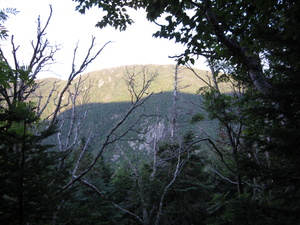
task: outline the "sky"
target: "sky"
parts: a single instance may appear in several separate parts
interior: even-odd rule
[[[32,52],[30,42],[36,37],[36,22],[39,15],[43,25],[46,21],[50,12],[49,4],[52,4],[53,14],[47,33],[47,37],[52,45],[57,44],[61,46],[61,50],[55,54],[55,59],[57,63],[48,68],[49,71],[42,74],[40,78],[47,76],[57,76],[63,79],[67,78],[71,70],[71,63],[74,49],[77,43],[79,44],[77,61],[78,66],[91,42],[92,36],[96,37],[96,47],[101,48],[106,42],[111,41],[104,49],[96,60],[89,66],[85,72],[126,65],[145,64],[175,64],[175,60],[168,57],[178,55],[184,52],[184,46],[169,40],[151,37],[158,30],[158,26],[146,20],[145,12],[141,11],[132,11],[130,14],[135,23],[129,27],[126,31],[121,32],[111,27],[100,29],[95,27],[96,22],[100,20],[101,16],[101,11],[97,8],[87,11],[85,15],[81,15],[79,12],[75,11],[76,3],[70,0],[0,0],[0,9],[9,7],[16,8],[20,12],[15,16],[11,15],[7,22],[3,25],[9,30],[9,34],[14,36],[15,43],[20,46],[18,51],[19,61],[26,64],[27,60]],[[7,55],[11,52],[10,39],[5,42],[1,42],[1,47]],[[195,67],[201,69],[206,69],[204,59],[200,59],[195,62]]]

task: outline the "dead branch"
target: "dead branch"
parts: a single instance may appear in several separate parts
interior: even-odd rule
[[[127,86],[129,92],[131,96],[131,102],[133,103],[138,100],[147,93],[145,92],[149,91],[149,88],[152,82],[154,82],[158,75],[158,73],[156,69],[153,73],[149,71],[149,67],[145,66],[144,65],[140,71],[136,71],[136,67],[134,65],[132,68],[126,67],[126,73],[125,82]]]
[[[75,78],[77,76],[85,70],[89,64],[93,62],[107,45],[111,42],[110,41],[106,43],[94,54],[92,54],[92,50],[94,49],[95,45],[95,37],[92,37],[91,45],[90,46],[88,50],[84,59],[79,67],[79,69],[76,69],[75,62],[77,50],[78,48],[78,43],[76,46],[74,50],[73,57],[71,73],[69,75],[67,83],[59,95],[56,109],[55,109],[51,120],[49,125],[53,125],[57,118],[58,113],[61,109],[62,101],[64,95],[67,91],[72,82]]]

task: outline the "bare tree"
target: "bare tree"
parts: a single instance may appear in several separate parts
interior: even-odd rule
[[[157,75],[157,71],[154,71],[154,73],[149,72],[147,67],[143,67],[141,71],[136,72],[135,68],[131,71],[128,69],[126,73],[126,81],[128,85],[129,92],[131,95],[131,106],[128,110],[118,122],[110,130],[106,135],[103,142],[100,147],[93,159],[91,163],[85,167],[82,171],[78,171],[78,168],[81,162],[86,151],[86,148],[83,148],[77,161],[72,173],[72,177],[68,183],[61,190],[65,190],[72,186],[75,182],[79,181],[84,183],[87,187],[89,183],[91,188],[93,185],[86,180],[84,178],[96,164],[98,159],[100,158],[107,147],[116,143],[124,138],[130,131],[134,131],[134,128],[145,115],[143,114],[141,115],[124,130],[122,132],[120,129],[128,119],[135,110],[140,107],[151,97],[152,93],[148,93],[150,85],[153,81]],[[95,130],[95,133],[89,136],[88,141],[92,138],[99,134]],[[142,76],[138,84],[136,83],[138,76]]]
[[[138,132],[136,128],[135,128],[144,117],[152,116],[154,115],[147,115],[142,113],[136,117],[134,121],[129,124],[126,129],[120,132],[120,129],[135,110],[145,104],[148,99],[152,96],[153,92],[151,92],[151,83],[154,82],[158,74],[157,70],[151,72],[149,67],[145,66],[139,67],[134,66],[126,68],[125,80],[131,99],[131,107],[120,120],[108,133],[102,145],[90,164],[86,165],[84,169],[78,170],[86,152],[87,141],[82,149],[72,171],[72,179],[62,188],[65,190],[72,186],[75,182],[79,182],[93,190],[99,195],[103,195],[102,191],[91,181],[86,180],[85,177],[96,163],[108,146],[112,145],[116,146],[120,153],[128,164],[134,174],[140,190],[144,187],[138,168],[131,160],[123,149],[118,143],[118,141],[123,140],[130,131]],[[146,197],[142,191],[137,191],[142,204],[142,215],[138,215],[113,201],[112,204],[118,209],[133,216],[138,221],[142,224],[150,224],[150,213],[147,207],[148,203]],[[157,145],[152,147],[157,148]]]
[[[179,95],[181,91],[190,86],[190,84],[183,86],[182,87],[181,82],[182,76],[180,75],[183,70],[187,68],[183,67],[182,67],[177,64],[176,64],[174,72],[174,83],[172,103],[171,114],[169,119],[170,121],[170,136],[171,140],[176,141],[176,137],[179,136],[178,131],[179,127],[178,120],[179,117],[181,112],[180,101],[180,97]]]

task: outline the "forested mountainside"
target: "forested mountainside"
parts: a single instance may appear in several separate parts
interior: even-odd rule
[[[203,112],[201,98],[197,91],[206,84],[196,76],[200,76],[207,80],[209,73],[206,71],[197,70],[192,71],[187,68],[181,67],[176,68],[176,65],[140,65],[138,66],[128,66],[106,69],[85,74],[74,80],[73,84],[69,91],[71,95],[78,93],[75,104],[69,104],[61,113],[62,120],[68,119],[75,116],[74,120],[81,123],[80,130],[78,130],[78,140],[86,138],[92,133],[96,136],[90,143],[90,151],[97,151],[98,146],[101,146],[108,131],[123,119],[126,114],[132,107],[134,94],[132,92],[130,85],[135,85],[135,92],[140,92],[142,88],[143,82],[150,82],[140,100],[148,99],[141,106],[136,108],[128,117],[118,132],[125,132],[127,128],[135,124],[131,131],[126,134],[118,145],[129,151],[134,151],[129,154],[142,154],[147,158],[151,157],[151,138],[157,134],[160,138],[167,137],[171,133],[170,129],[176,129],[176,134],[182,136],[188,132],[196,132],[204,128],[208,133],[212,133],[212,122],[208,119],[195,125],[191,124],[193,116],[199,112]],[[67,81],[52,79],[39,80],[42,84],[36,92],[43,93],[50,93],[53,88],[53,84],[57,85],[57,92]],[[107,151],[103,154],[113,160],[120,157],[120,151],[116,151],[115,146],[113,150]],[[65,121],[62,128],[61,137],[67,138],[70,123]],[[70,99],[64,99],[64,103],[73,101]],[[50,106],[48,112],[53,110]],[[175,82],[175,72],[177,77]],[[52,99],[53,104],[56,101]],[[81,117],[85,114],[84,118]]]
[[[130,154],[142,154],[147,158],[152,157],[152,150],[151,143],[154,135],[158,135],[158,138],[166,137],[170,134],[172,127],[173,106],[172,102],[173,96],[173,92],[162,92],[164,93],[153,94],[142,106],[138,108],[127,118],[122,127],[119,128],[118,132],[123,133],[131,126],[131,130],[122,139],[118,145],[130,152]],[[82,122],[78,135],[82,138],[86,138],[93,131],[98,137],[93,139],[90,143],[90,151],[96,151],[103,142],[108,131],[123,119],[124,115],[131,109],[132,102],[114,102],[110,103],[90,103],[74,108],[79,118],[81,113],[86,113],[86,117]],[[207,132],[211,134],[215,132],[213,127],[214,123],[210,120],[206,119],[196,124],[191,124],[194,115],[198,113],[203,113],[203,109],[200,107],[201,103],[200,95],[181,93],[177,95],[178,99],[176,117],[176,136],[184,136],[185,133],[190,132],[196,133],[203,129]],[[114,146],[114,150],[107,151],[104,155],[112,160],[119,158],[121,153]],[[62,119],[71,117],[72,111],[67,110],[61,114]],[[62,136],[68,133],[68,129],[69,123],[65,123],[62,132]]]
[[[74,80],[69,92],[76,93],[75,89],[79,87],[80,95],[78,92],[77,105],[92,103],[128,102],[132,101],[132,94],[129,90],[129,81],[137,87],[137,93],[142,86],[144,81],[150,81],[147,88],[147,94],[153,93],[172,92],[174,88],[175,65],[139,65],[135,66],[127,66],[105,69],[84,74]],[[208,71],[195,70],[193,71],[183,67],[179,67],[177,72],[178,74],[177,92],[184,93],[194,94],[206,84],[194,74],[196,74],[204,79],[208,79]],[[51,90],[54,90],[52,98],[54,98],[61,90],[68,81],[52,78],[48,78],[37,81],[40,83],[39,87],[36,91],[36,95],[40,96],[44,93],[51,93]],[[50,101],[49,105],[44,113],[46,115],[52,111],[54,106],[54,101]],[[68,101],[68,97],[64,97],[64,104]],[[44,103],[47,98],[43,98],[40,102]]]

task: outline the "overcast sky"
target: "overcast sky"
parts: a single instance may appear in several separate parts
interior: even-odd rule
[[[148,22],[145,18],[145,13],[141,11],[133,13],[134,24],[129,27],[126,31],[122,32],[117,31],[110,27],[103,29],[95,28],[95,25],[101,15],[101,11],[95,8],[83,15],[75,11],[76,4],[70,0],[1,0],[0,8],[14,7],[21,12],[14,16],[10,16],[9,20],[4,24],[10,32],[9,35],[14,35],[16,44],[20,45],[19,56],[19,60],[26,62],[27,56],[31,53],[30,44],[30,40],[34,39],[36,32],[36,21],[39,15],[41,16],[41,21],[45,22],[50,12],[49,5],[51,3],[53,10],[53,16],[47,33],[47,37],[52,44],[60,44],[63,48],[56,54],[56,59],[58,63],[51,67],[51,71],[62,78],[66,77],[70,71],[72,55],[77,42],[79,41],[79,52],[78,63],[80,60],[80,56],[84,56],[84,51],[89,46],[92,36],[96,36],[96,43],[99,48],[108,41],[113,41],[104,50],[96,61],[87,68],[86,72],[101,69],[125,65],[142,64],[175,64],[174,60],[167,56],[177,55],[183,52],[184,47],[169,40],[153,38],[152,35],[158,29],[157,25]],[[9,52],[10,45],[8,41],[5,43],[1,42],[2,48]],[[195,67],[202,69],[206,68],[201,60],[197,61]]]

